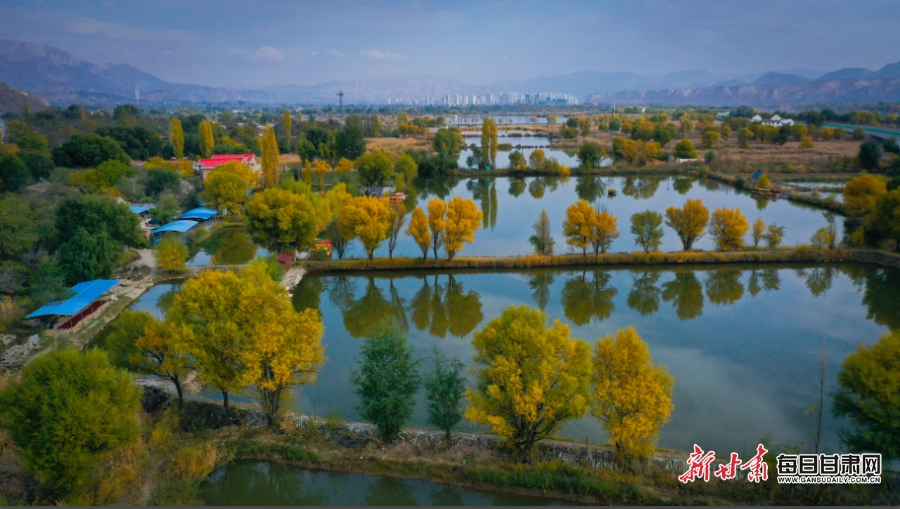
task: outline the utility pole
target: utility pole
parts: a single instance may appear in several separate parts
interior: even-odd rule
[[[343,116],[343,96],[345,95],[343,91],[339,91],[339,93],[337,93],[338,97],[339,97],[340,111],[341,116]]]

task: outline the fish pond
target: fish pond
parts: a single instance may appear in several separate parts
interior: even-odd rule
[[[319,471],[260,461],[235,461],[219,469],[200,485],[200,496],[207,505],[249,506],[409,506],[424,505],[433,506],[544,505],[569,505],[569,503],[548,498],[492,492],[439,484],[425,481],[400,479],[389,477]]]
[[[840,265],[716,265],[669,270],[640,268],[607,270],[592,268],[559,270],[381,273],[308,275],[294,290],[295,307],[320,309],[325,327],[324,343],[327,360],[314,384],[297,392],[298,410],[320,416],[336,412],[346,419],[359,420],[350,380],[350,369],[364,336],[384,319],[395,320],[405,331],[424,369],[435,347],[472,367],[472,334],[510,305],[538,306],[550,317],[572,326],[572,335],[590,342],[632,325],[648,345],[654,362],[664,364],[675,380],[672,418],[661,431],[659,446],[689,451],[695,442],[707,450],[749,452],[762,437],[769,437],[777,443],[810,444],[816,421],[806,411],[819,402],[819,358],[824,348],[826,371],[823,435],[825,450],[838,447],[836,431],[842,424],[831,417],[828,393],[834,388],[841,361],[861,343],[872,344],[886,331],[900,326],[900,270],[844,263]],[[577,440],[605,441],[606,437],[591,416],[564,425],[559,434]],[[420,392],[410,424],[426,425],[425,397]],[[469,386],[475,381],[468,372]]]

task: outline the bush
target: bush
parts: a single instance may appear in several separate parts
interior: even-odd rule
[[[94,349],[82,354],[73,350],[58,350],[34,360],[23,369],[21,380],[8,386],[0,395],[0,426],[7,430],[19,450],[26,469],[37,476],[59,498],[82,496],[93,489],[96,465],[119,447],[137,441],[140,432],[136,418],[140,403],[141,392],[126,373],[111,366],[105,353]]]
[[[210,403],[191,401],[185,401],[180,422],[182,431],[189,432],[218,429],[229,426],[240,425],[242,421],[240,410],[232,408],[225,409],[221,405]]]

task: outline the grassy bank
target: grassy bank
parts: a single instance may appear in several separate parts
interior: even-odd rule
[[[789,249],[771,250],[747,250],[732,252],[704,252],[700,251],[665,253],[659,252],[646,254],[642,252],[630,253],[615,253],[583,256],[574,254],[547,256],[531,255],[500,257],[457,257],[449,261],[445,259],[397,258],[392,259],[378,258],[371,261],[364,259],[353,259],[305,262],[307,270],[328,272],[378,270],[487,269],[513,269],[547,267],[643,265],[683,265],[737,263],[813,263],[859,261],[855,250],[818,250],[802,247]]]

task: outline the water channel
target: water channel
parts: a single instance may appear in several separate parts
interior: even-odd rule
[[[219,469],[200,485],[200,494],[206,504],[236,506],[248,505],[291,506],[403,506],[426,505],[437,506],[534,505],[569,505],[568,502],[540,497],[492,492],[439,484],[425,481],[400,479],[388,477],[311,470],[259,461],[235,461]]]

